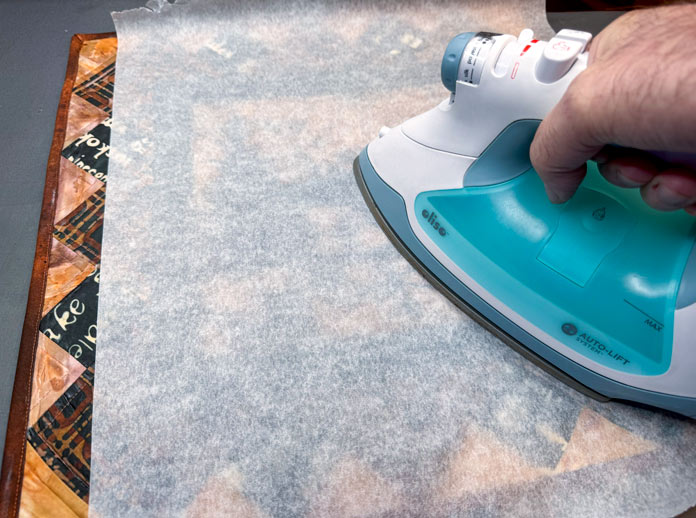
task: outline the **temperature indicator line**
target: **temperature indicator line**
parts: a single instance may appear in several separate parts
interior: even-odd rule
[[[664,327],[664,324],[657,319],[648,314],[644,311],[627,300],[625,298],[624,300],[627,304],[635,309],[645,316],[653,321],[661,327]]]

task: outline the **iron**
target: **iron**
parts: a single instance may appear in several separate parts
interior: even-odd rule
[[[589,33],[564,29],[547,42],[535,39],[530,28],[516,36],[483,32],[458,34],[446,48],[441,67],[441,79],[451,95],[436,107],[391,129],[387,128],[356,157],[353,168],[359,188],[378,223],[407,260],[454,303],[513,348],[571,386],[599,400],[620,399],[696,417],[696,220],[683,212],[662,213],[647,207],[637,191],[615,187],[602,178],[593,162],[588,162],[588,173],[577,193],[563,205],[551,204],[529,158],[529,147],[540,121],[560,99],[573,79],[587,66]]]

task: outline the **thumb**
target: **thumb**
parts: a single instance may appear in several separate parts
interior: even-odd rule
[[[548,197],[554,203],[563,203],[573,195],[586,174],[586,161],[592,158],[605,145],[596,130],[595,116],[596,103],[591,103],[590,89],[582,91],[583,84],[591,88],[587,81],[581,80],[583,73],[575,79],[556,106],[552,109],[539,126],[530,148],[530,158],[533,166],[544,183]]]

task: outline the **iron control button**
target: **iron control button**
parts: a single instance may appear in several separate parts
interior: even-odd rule
[[[605,228],[604,221],[607,215],[607,208],[603,206],[600,206],[590,212],[589,211],[583,216],[582,221],[583,226],[587,231],[592,232],[600,232]]]
[[[606,256],[617,248],[632,223],[632,218],[624,206],[612,198],[594,190],[581,188],[564,207],[559,218],[558,226],[537,257],[539,261],[579,286],[584,286]]]
[[[536,67],[536,76],[539,81],[543,83],[552,83],[558,80],[565,75],[575,62],[578,55],[583,52],[592,37],[590,33],[579,31],[563,29],[547,43]]]

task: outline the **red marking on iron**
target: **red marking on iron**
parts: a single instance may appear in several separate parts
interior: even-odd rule
[[[528,51],[531,47],[531,45],[526,45],[523,49],[520,55],[521,56]]]
[[[568,43],[562,40],[555,42],[552,46],[553,50],[558,50],[562,52],[566,52],[570,50],[571,48]]]
[[[529,42],[532,44],[536,43],[540,40],[536,39],[534,39]]]
[[[516,76],[517,71],[520,63],[518,62],[516,62],[513,68],[511,75],[511,79],[514,79]]]

